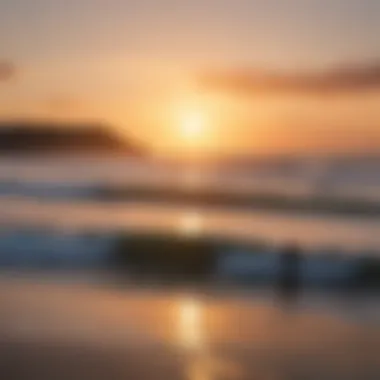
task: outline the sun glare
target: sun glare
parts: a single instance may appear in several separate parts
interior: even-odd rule
[[[202,97],[182,96],[170,103],[168,110],[168,131],[167,135],[173,152],[179,157],[192,160],[196,160],[207,155],[214,143],[213,135],[215,135],[215,126],[218,119],[215,120],[215,115],[214,108],[210,100]]]
[[[205,125],[205,118],[203,114],[199,111],[191,111],[184,113],[181,117],[180,125],[181,133],[184,139],[189,140],[199,140],[204,133]]]

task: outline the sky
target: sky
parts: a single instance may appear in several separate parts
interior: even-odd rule
[[[117,133],[144,141],[157,152],[175,154],[191,153],[244,154],[332,153],[375,152],[380,150],[380,23],[380,1],[373,0],[95,0],[0,0],[0,118],[31,118],[100,120],[111,124]]]

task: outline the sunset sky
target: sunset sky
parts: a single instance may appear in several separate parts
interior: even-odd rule
[[[185,150],[202,153],[288,153],[375,152],[380,150],[380,0],[81,0],[0,0],[0,118],[33,117],[102,120],[114,125],[120,133],[141,139],[161,153],[180,154]]]

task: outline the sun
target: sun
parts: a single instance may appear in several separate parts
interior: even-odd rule
[[[198,140],[202,138],[204,134],[205,130],[205,125],[206,123],[204,114],[198,110],[189,110],[183,113],[180,117],[180,122],[179,124],[181,136],[187,141]]]
[[[167,137],[170,141],[170,145],[169,149],[178,157],[186,159],[196,160],[205,157],[215,140],[213,137],[215,128],[213,120],[214,120],[212,110],[209,104],[202,98],[180,97],[173,101],[168,109]]]

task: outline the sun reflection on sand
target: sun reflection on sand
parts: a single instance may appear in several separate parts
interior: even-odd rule
[[[194,298],[188,297],[181,300],[179,304],[179,343],[188,355],[188,361],[186,369],[186,378],[190,380],[210,380],[217,379],[221,375],[226,379],[238,379],[241,373],[240,369],[228,360],[222,360],[215,355],[207,341],[207,332],[205,326],[205,309],[201,302]]]
[[[202,306],[198,300],[190,298],[187,298],[181,301],[179,311],[180,311],[179,320],[179,330],[180,342],[183,347],[190,350],[200,350],[204,348],[204,340],[202,324],[203,316],[203,311]]]
[[[186,377],[190,380],[211,380],[213,377],[210,370],[210,360],[204,334],[203,325],[203,309],[201,304],[198,300],[191,298],[184,298],[179,305],[179,342],[180,344],[188,355],[188,363],[186,369]]]

